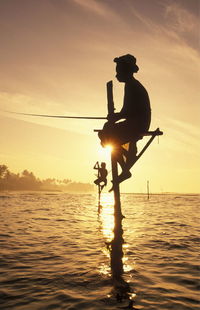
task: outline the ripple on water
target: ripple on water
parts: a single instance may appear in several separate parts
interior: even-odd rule
[[[0,309],[31,310],[63,309],[112,310],[121,309],[128,306],[127,299],[118,304],[116,297],[116,292],[119,287],[112,280],[111,273],[110,255],[108,241],[112,233],[112,215],[109,208],[110,200],[105,201],[102,216],[97,217],[96,197],[91,195],[74,195],[62,193],[20,193],[0,195],[0,215],[1,225],[0,244],[1,248],[0,257]],[[123,237],[125,241],[123,263],[125,280],[136,295],[134,305],[136,309],[161,310],[173,309],[178,310],[198,310],[199,270],[198,260],[199,250],[199,235],[198,214],[199,196],[163,195],[152,196],[149,202],[141,195],[122,195],[122,206],[126,217],[123,221]]]

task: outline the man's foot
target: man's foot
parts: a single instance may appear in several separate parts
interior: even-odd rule
[[[131,172],[129,171],[124,171],[118,176],[117,181],[118,184],[124,181],[132,176]],[[111,190],[110,188],[109,192],[113,191],[114,187],[114,185],[112,185]],[[112,183],[114,182],[112,181],[111,181]]]
[[[118,177],[117,182],[120,183],[127,179],[131,177],[132,175],[130,171],[122,171],[122,172]]]
[[[114,187],[113,184],[112,186],[108,192],[109,192],[109,193],[113,191]],[[111,182],[113,183],[112,180]]]

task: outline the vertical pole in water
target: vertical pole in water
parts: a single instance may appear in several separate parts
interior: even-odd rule
[[[100,200],[101,196],[101,187],[99,183],[98,188],[98,207],[100,207],[100,203],[101,199]]]
[[[118,166],[116,158],[116,146],[113,145],[113,148],[111,154],[112,177],[113,182],[114,200],[114,213],[116,222],[119,224],[119,222],[121,223],[122,216],[121,207],[120,196],[120,192],[119,183],[117,182],[118,176]],[[113,86],[112,81],[109,81],[107,84],[107,97],[108,115],[110,115],[114,114],[114,110],[115,110],[114,106],[113,95]],[[112,121],[110,121],[111,126],[112,125]]]
[[[149,201],[149,181],[147,181],[147,198]]]
[[[117,182],[118,174],[118,168],[116,159],[115,154],[115,149],[114,146],[111,154],[111,158],[112,174],[113,185],[114,197],[114,212],[116,216],[116,220],[117,219],[122,216],[121,209],[120,192],[119,183]]]
[[[98,213],[100,213],[101,207],[101,186],[102,185],[98,184]],[[98,161],[96,164],[98,169],[98,173],[97,176],[99,180],[100,175],[99,164]]]
[[[118,165],[116,153],[118,151],[116,145],[114,145],[111,154],[111,160],[112,174],[114,197],[114,219],[115,223],[114,228],[114,238],[111,242],[111,252],[110,250],[111,258],[111,269],[114,288],[116,292],[116,297],[118,302],[120,302],[125,298],[129,298],[130,292],[130,288],[128,284],[124,280],[122,276],[124,271],[123,268],[123,242],[124,244],[123,233],[122,222],[123,216],[121,210],[120,193],[120,189],[118,181],[117,183],[118,175]],[[107,83],[107,91],[108,111],[108,115],[112,116],[114,113],[113,90],[112,80]],[[111,127],[114,122],[110,121],[109,122]],[[132,302],[130,299],[129,305],[131,308]]]

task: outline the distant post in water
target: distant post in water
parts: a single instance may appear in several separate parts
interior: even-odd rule
[[[147,197],[148,201],[150,196],[149,195],[149,179],[147,182]]]

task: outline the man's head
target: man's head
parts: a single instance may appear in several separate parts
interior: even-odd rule
[[[118,57],[117,56],[114,60],[115,63],[116,61],[116,78],[117,78],[119,82],[125,82],[130,79],[133,75],[133,73],[134,73],[138,72],[139,68],[136,64],[136,58],[133,56],[129,54]]]

